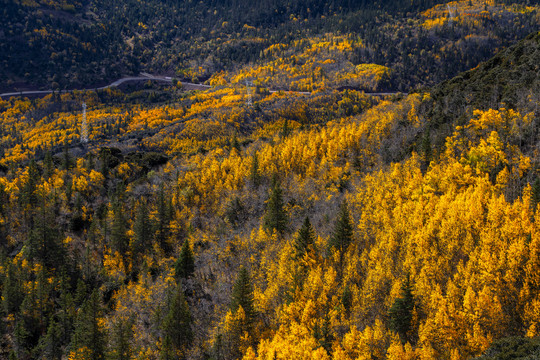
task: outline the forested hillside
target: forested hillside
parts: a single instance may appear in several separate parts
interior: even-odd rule
[[[540,39],[536,4],[507,1],[409,2],[297,1],[248,4],[244,1],[120,1],[46,2],[5,0],[0,45],[12,53],[1,52],[3,85],[66,87],[146,70],[167,73],[183,80],[206,81],[211,87],[204,91],[188,91],[181,82],[132,84],[112,89],[51,94],[45,97],[0,99],[0,359],[31,359],[465,359],[534,358],[540,349],[540,182],[538,70]],[[35,62],[25,61],[27,41],[46,34],[52,38],[47,49],[36,46]],[[88,143],[81,142],[82,102],[87,104]],[[393,94],[373,97],[366,92],[387,90]],[[54,78],[59,68],[70,76]]]
[[[0,76],[7,80],[0,83],[0,90],[18,90],[37,87],[49,89],[72,89],[108,83],[124,75],[137,74],[142,71],[172,75],[191,81],[205,81],[212,77],[223,78],[223,72],[229,73],[225,80],[234,81],[239,74],[246,74],[275,88],[338,88],[348,85],[371,91],[371,84],[364,85],[349,79],[363,73],[368,63],[384,67],[388,78],[380,87],[385,90],[408,92],[419,87],[435,85],[477,65],[505,47],[536,30],[539,22],[537,1],[460,1],[448,3],[439,1],[312,1],[289,0],[249,2],[244,0],[228,1],[138,1],[130,0],[38,1],[2,0],[2,22],[0,26]],[[345,46],[339,56],[320,53],[334,46],[334,41]]]

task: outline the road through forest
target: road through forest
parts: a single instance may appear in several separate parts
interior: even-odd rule
[[[4,93],[0,94],[0,98],[5,98],[21,96],[45,95],[57,92],[58,93],[68,93],[74,91],[83,91],[102,90],[118,86],[126,82],[145,81],[155,81],[173,83],[173,77],[151,75],[147,73],[142,73],[138,76],[121,78],[121,79],[115,81],[108,85],[101,87],[67,90],[42,90],[24,91]],[[187,90],[205,90],[211,88],[211,86],[186,82],[182,82],[183,88]],[[381,92],[379,93],[365,93],[366,95],[377,96],[388,96],[398,94],[394,92]],[[308,95],[312,93],[306,92],[293,91],[291,92]],[[271,94],[282,90],[270,90]]]

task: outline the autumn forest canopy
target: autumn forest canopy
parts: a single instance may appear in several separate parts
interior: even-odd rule
[[[540,79],[540,6],[537,1],[295,1],[214,0],[210,1],[0,0],[0,92],[53,89],[52,95],[0,97],[0,359],[206,359],[211,360],[332,359],[534,359],[540,354]],[[59,91],[98,87],[141,72],[170,77],[170,82],[134,81],[103,90]],[[88,142],[81,142],[84,103]]]

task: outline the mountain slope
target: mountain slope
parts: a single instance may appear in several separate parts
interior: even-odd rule
[[[437,86],[431,90],[431,100],[426,105],[429,109],[429,115],[434,123],[454,123],[455,119],[470,116],[473,109],[485,109],[503,107],[527,111],[536,110],[536,104],[540,87],[540,80],[538,76],[540,68],[540,33],[533,33],[523,40],[497,54],[492,58],[475,68]]]

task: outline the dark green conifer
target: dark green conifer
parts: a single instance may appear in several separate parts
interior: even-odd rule
[[[353,299],[353,295],[349,285],[348,283],[343,290],[343,292],[341,298],[341,302],[345,311],[346,315],[349,316],[352,305]]]
[[[33,208],[37,206],[38,202],[38,197],[36,193],[36,187],[40,179],[39,171],[34,160],[31,161],[28,167],[28,178],[24,182],[20,194],[19,203],[20,201],[21,206]]]
[[[102,316],[103,311],[100,296],[97,288],[84,303],[80,311],[75,324],[75,331],[72,338],[72,349],[75,350],[82,348],[87,348],[90,352],[92,360],[100,360],[104,358],[105,352],[105,338],[103,330],[100,325],[100,319]]]
[[[59,292],[58,304],[59,308],[57,313],[58,325],[60,332],[59,337],[61,344],[67,344],[72,335],[75,316],[76,312],[74,299],[70,291],[70,280],[65,271],[63,271],[59,283]],[[86,294],[80,296],[86,298]],[[78,280],[83,284],[82,280]]]
[[[178,354],[184,359],[188,350],[193,340],[192,319],[190,311],[181,286],[180,283],[177,287],[169,306],[169,309],[163,323],[163,344],[165,345],[162,352],[162,359],[170,359],[169,354],[173,353]],[[176,355],[174,359],[179,358]],[[171,353],[171,347],[173,350]]]
[[[175,264],[175,276],[178,281],[181,279],[186,279],[192,276],[195,270],[194,257],[192,250],[190,246],[189,240],[185,239],[178,258]]]
[[[136,213],[133,227],[134,233],[134,245],[133,254],[134,258],[145,252],[151,245],[152,237],[152,225],[150,221],[149,214],[146,202],[142,200],[139,205]]]
[[[279,234],[283,235],[286,231],[288,222],[287,215],[284,209],[284,205],[282,191],[280,184],[276,177],[273,179],[273,184],[268,201],[267,200],[266,212],[263,219],[263,227],[267,232],[271,233],[275,230]]]
[[[339,258],[337,266],[338,278],[342,280],[344,263],[345,253],[353,240],[353,227],[345,200],[341,205],[334,229],[334,230],[329,240],[328,246],[330,251],[336,250],[339,254]]]
[[[61,360],[63,355],[61,335],[62,332],[60,324],[59,324],[53,320],[50,323],[45,336],[41,338],[40,348],[41,348],[42,357],[45,359],[57,360]]]
[[[225,217],[232,226],[236,228],[241,221],[244,220],[244,207],[241,202],[239,197],[235,196],[228,204],[225,213]]]
[[[295,258],[300,259],[307,253],[314,250],[315,244],[315,233],[308,217],[306,216],[303,224],[295,238],[293,245],[295,249]]]
[[[131,344],[133,336],[133,322],[129,319],[117,319],[113,325],[111,334],[110,339],[110,350],[108,358],[112,360],[131,360],[132,358],[133,352]]]
[[[46,203],[46,199],[41,199],[41,205],[34,219],[34,226],[30,233],[29,240],[29,257],[38,262],[48,269],[56,268],[65,261],[65,250],[60,238],[60,233],[56,225],[55,215],[53,209]]]
[[[532,189],[531,199],[533,204],[534,209],[536,209],[536,207],[540,201],[540,178],[537,178],[532,185],[531,189]]]
[[[17,270],[15,266],[10,262],[9,263],[7,269],[7,275],[4,282],[2,295],[3,301],[4,309],[7,314],[13,314],[17,313],[22,302],[24,298],[24,294],[22,292],[22,284]]]
[[[353,228],[348,209],[346,201],[341,204],[335,227],[331,237],[330,236],[329,247],[334,248],[341,252],[345,252],[353,240]]]
[[[314,329],[314,337],[318,342],[320,346],[326,350],[328,354],[331,354],[332,344],[334,337],[332,332],[329,318],[327,313],[324,316],[322,325],[320,326],[316,322]]]
[[[68,170],[72,167],[73,163],[73,161],[69,152],[69,147],[67,143],[67,141],[64,146],[63,156],[63,160],[62,165],[64,170]]]
[[[124,257],[128,249],[129,241],[127,234],[127,229],[126,220],[123,214],[123,210],[121,205],[118,202],[113,208],[113,220],[111,230],[111,238],[112,246],[113,250],[118,251]]]
[[[80,231],[85,227],[86,223],[83,216],[83,212],[82,209],[83,205],[83,201],[82,197],[80,193],[76,193],[74,206],[74,210],[71,217],[70,224],[71,230],[76,232]]]
[[[234,133],[231,142],[230,147],[231,145],[231,149],[235,149],[239,152],[241,151],[241,147],[239,141],[238,141],[236,133]]]
[[[232,312],[235,313],[241,306],[244,311],[248,325],[254,321],[256,314],[254,303],[253,290],[248,270],[242,266],[239,271],[236,281],[233,286],[232,293],[232,298],[230,307]]]
[[[402,287],[400,297],[396,299],[389,311],[389,328],[398,333],[402,342],[411,341],[409,337],[409,332],[411,328],[411,324],[413,315],[413,311],[415,306],[415,302],[409,277],[408,275]]]
[[[170,197],[167,199],[165,188],[163,183],[162,183],[159,190],[157,200],[157,204],[158,222],[157,226],[156,239],[161,248],[167,253],[171,250],[168,242],[170,234],[170,222],[172,218],[172,205]]]
[[[54,171],[54,163],[52,155],[52,154],[49,150],[47,151],[46,151],[43,163],[44,171],[44,178],[48,179],[53,175]]]

